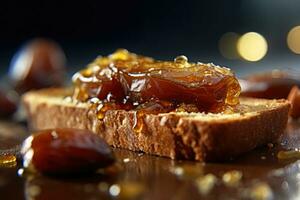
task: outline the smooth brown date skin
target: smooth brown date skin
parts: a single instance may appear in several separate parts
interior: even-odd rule
[[[32,135],[25,140],[22,147],[21,152],[23,156],[23,164],[25,168],[29,168],[31,170],[36,170],[44,174],[59,175],[81,173],[89,173],[93,172],[99,168],[102,168],[111,165],[115,160],[112,152],[109,146],[97,135],[87,130],[69,129],[54,129],[52,130],[47,130],[41,131]]]
[[[260,98],[275,99],[287,98],[290,91],[293,86],[296,85],[300,86],[300,74],[295,73],[286,71],[281,71],[275,70],[277,71],[272,71],[264,73],[251,75],[240,81],[242,87],[242,91],[241,96]]]
[[[66,61],[64,53],[57,43],[53,41],[46,39],[35,39],[30,42],[18,52],[17,52],[12,61],[10,67],[9,73],[9,77],[13,85],[18,92],[22,93],[32,89],[37,89],[54,86],[59,86],[63,85],[65,78],[65,61]]]
[[[17,109],[17,105],[16,101],[8,96],[5,91],[0,90],[0,117],[7,117],[12,115]]]

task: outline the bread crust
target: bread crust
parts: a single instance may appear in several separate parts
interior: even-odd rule
[[[168,157],[174,159],[184,159],[202,161],[221,161],[230,159],[255,148],[271,142],[275,142],[284,131],[288,120],[289,104],[286,100],[241,99],[241,103],[247,105],[253,105],[253,110],[245,113],[239,113],[231,115],[226,114],[180,113],[168,113],[156,115],[147,114],[143,117],[144,125],[140,132],[133,129],[136,122],[136,111],[112,110],[107,111],[103,120],[98,120],[94,110],[90,109],[88,104],[70,102],[63,98],[69,94],[67,90],[63,89],[44,89],[44,90],[29,92],[23,96],[23,101],[27,114],[30,127],[35,130],[58,128],[73,128],[86,129],[92,131],[104,139],[106,142],[114,147],[129,149],[135,151],[141,151],[155,155]]]

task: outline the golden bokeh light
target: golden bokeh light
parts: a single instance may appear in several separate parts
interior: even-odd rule
[[[237,48],[238,52],[241,57],[242,58],[248,61],[252,61],[252,62],[260,60],[266,55],[268,49],[268,45],[266,40],[263,36],[258,33],[254,32],[249,32],[247,33],[246,33],[240,37],[237,43]]]
[[[240,36],[236,33],[232,32],[228,32],[223,35],[222,36],[219,41],[219,49],[221,54],[226,58],[231,59],[235,59],[239,58],[239,56],[237,50],[237,44],[239,37]]]
[[[290,50],[295,53],[298,54],[300,54],[300,26],[297,26],[293,28],[289,31],[287,38],[287,44]]]

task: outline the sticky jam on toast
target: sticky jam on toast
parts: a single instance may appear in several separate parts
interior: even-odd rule
[[[73,77],[74,90],[73,94],[73,98],[82,102],[90,102],[96,105],[98,112],[98,117],[101,119],[106,111],[110,109],[114,109],[135,110],[141,113],[161,113],[175,111],[198,112],[210,112],[214,113],[221,112],[229,107],[233,107],[239,104],[240,85],[237,79],[229,69],[212,64],[194,63],[190,63],[185,56],[180,56],[171,61],[159,61],[152,58],[138,55],[128,52],[127,50],[121,49],[106,57],[99,57],[84,69],[76,73]]]

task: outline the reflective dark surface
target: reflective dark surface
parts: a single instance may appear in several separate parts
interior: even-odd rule
[[[257,149],[245,155],[234,161],[223,163],[210,163],[206,164],[189,161],[176,161],[168,159],[120,149],[113,149],[117,159],[117,164],[105,170],[100,171],[92,176],[53,177],[36,174],[32,174],[25,171],[20,177],[16,174],[23,172],[19,168],[19,162],[16,167],[0,165],[0,189],[1,199],[113,199],[238,199],[296,199],[300,198],[300,162],[295,159],[278,159],[277,154],[279,150],[295,149],[300,147],[300,123],[294,121],[289,123],[286,135],[281,140],[281,144],[273,147],[270,143],[268,146]],[[0,122],[0,145],[1,153],[13,153],[17,152],[19,144],[26,134],[26,129],[20,125],[9,122]],[[240,179],[232,177],[232,170],[237,170],[241,176]],[[231,182],[226,179],[231,176]]]

